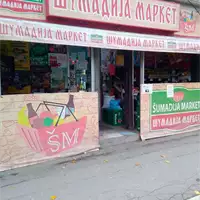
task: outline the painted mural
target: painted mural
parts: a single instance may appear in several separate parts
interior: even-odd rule
[[[56,157],[61,157],[68,156],[94,149],[99,147],[98,138],[98,98],[96,93],[90,93],[83,92],[79,93],[47,94],[25,95],[15,95],[3,96],[0,100],[0,170],[3,170],[36,163]]]

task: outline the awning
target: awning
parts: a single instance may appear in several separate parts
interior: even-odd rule
[[[200,54],[200,39],[194,39],[174,37],[170,37],[154,35],[139,34],[124,32],[111,31],[96,29],[62,25],[39,22],[26,21],[14,19],[0,18],[0,40],[23,41],[40,43],[57,44],[77,46],[81,46],[103,48],[115,49],[134,50],[143,51],[166,52],[191,53],[196,54]]]

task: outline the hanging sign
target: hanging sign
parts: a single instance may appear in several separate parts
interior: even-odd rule
[[[49,53],[48,55],[49,59],[48,57],[49,62],[49,66],[53,68],[55,67],[56,68],[67,68],[67,54],[51,53]]]
[[[0,18],[0,40],[11,40],[32,42],[37,43],[56,44],[69,45],[90,47],[103,48],[113,49],[136,50],[143,51],[166,52],[189,53],[193,53],[195,54],[200,53],[200,40],[184,38],[170,37],[154,35],[150,35],[129,33],[121,32],[92,29],[77,27],[60,25],[47,23],[26,21],[11,19]],[[98,34],[102,36],[102,43],[97,43],[91,39],[92,34]]]
[[[45,7],[44,0],[0,0],[0,16],[4,16],[16,18],[25,18],[30,19],[45,20],[46,16],[45,15]]]
[[[179,31],[179,19],[180,5],[178,4],[164,1],[152,0],[111,0],[66,0],[49,0],[48,11],[48,16],[54,16],[75,19],[92,21],[104,23],[108,23],[124,25],[141,27],[173,31]]]

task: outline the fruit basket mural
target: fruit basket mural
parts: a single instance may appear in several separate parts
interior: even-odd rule
[[[30,102],[18,112],[18,120],[17,129],[20,134],[30,149],[35,152],[40,153],[47,156],[52,156],[80,145],[83,139],[86,127],[87,117],[83,116],[79,119],[76,118],[76,114],[74,105],[73,100],[73,95],[70,95],[69,100],[67,104],[63,104],[61,103],[44,101],[39,104],[35,110]]]

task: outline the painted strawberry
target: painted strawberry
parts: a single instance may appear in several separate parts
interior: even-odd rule
[[[173,99],[175,102],[179,102],[183,100],[184,98],[184,93],[182,92],[175,92],[174,95]]]

